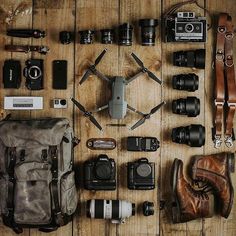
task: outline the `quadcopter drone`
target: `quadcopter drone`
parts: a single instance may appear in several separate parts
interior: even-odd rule
[[[110,79],[97,70],[96,67],[99,63],[103,57],[107,50],[105,48],[101,53],[96,59],[94,64],[89,66],[79,83],[80,85],[87,80],[89,76],[93,74],[100,78],[100,79],[104,80],[110,84],[111,84],[111,88],[112,96],[107,105],[97,108],[94,112],[90,112],[85,109],[83,105],[73,98],[71,100],[79,109],[85,117],[89,118],[92,123],[100,130],[102,130],[102,128],[95,118],[91,113],[98,112],[102,111],[108,108],[109,114],[112,119],[123,119],[126,115],[127,109],[132,111],[142,116],[142,118],[129,129],[133,130],[140,126],[156,112],[166,103],[164,101],[158,105],[151,109],[150,113],[146,114],[137,110],[126,103],[125,98],[125,87],[132,81],[142,74],[147,73],[149,77],[158,83],[162,84],[161,80],[156,77],[153,73],[146,68],[141,60],[133,53],[130,54],[141,68],[139,72],[133,76],[127,79],[123,77],[119,76],[115,76]]]

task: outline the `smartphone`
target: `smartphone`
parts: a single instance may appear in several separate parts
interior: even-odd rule
[[[67,89],[67,61],[65,60],[54,60],[53,63],[53,89],[58,89],[60,90]]]

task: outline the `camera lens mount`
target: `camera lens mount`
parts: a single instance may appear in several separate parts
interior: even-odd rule
[[[35,80],[41,77],[42,75],[42,71],[39,67],[34,65],[35,66],[30,66],[28,69],[28,75],[30,79]]]

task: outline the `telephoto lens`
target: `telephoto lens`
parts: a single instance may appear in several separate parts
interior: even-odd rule
[[[139,25],[141,28],[141,35],[142,45],[145,46],[154,46],[155,44],[156,32],[155,34],[156,29],[155,29],[158,24],[158,20],[156,19],[140,19],[139,21]]]
[[[114,41],[114,34],[115,34],[113,29],[102,29],[101,31],[100,29],[101,37],[101,43],[104,44],[112,44]]]
[[[146,201],[144,202],[143,203],[143,215],[146,216],[154,215],[154,203],[152,202]]]
[[[79,31],[80,37],[80,44],[92,44],[93,42],[94,35],[95,31],[91,30],[82,30],[84,31]]]
[[[129,23],[125,23],[121,25],[118,28],[118,43],[119,45],[130,46],[132,45],[132,39],[133,29],[132,25],[129,24]]]
[[[184,67],[193,67],[201,69],[204,69],[205,67],[205,49],[197,49],[199,50],[181,51],[174,52],[173,57],[173,63],[175,66]]]
[[[174,75],[172,78],[172,87],[175,89],[179,90],[183,90],[191,92],[198,90],[199,82],[199,78],[196,74],[192,73],[188,73],[190,74],[184,74]]]
[[[87,212],[87,217],[91,218],[102,219],[111,219],[112,224],[113,223],[125,223],[125,220],[130,217],[135,215],[135,204],[128,201],[122,200],[111,200],[97,199],[87,200],[87,204],[86,208]]]
[[[195,97],[189,97],[185,98],[181,98],[176,100],[173,100],[172,105],[172,112],[176,114],[185,115],[186,115],[189,117],[195,117],[199,115],[200,113],[200,99],[199,99]]]
[[[181,144],[186,144],[192,147],[200,147],[204,145],[205,143],[205,127],[201,125],[195,124],[197,125],[192,124],[192,125],[184,127],[178,127],[173,129],[172,132],[172,141]]]
[[[73,39],[73,35],[72,32],[66,31],[61,31],[59,34],[59,38],[61,43],[64,44],[69,44],[71,43]]]

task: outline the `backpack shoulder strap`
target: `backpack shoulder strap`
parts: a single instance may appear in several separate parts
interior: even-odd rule
[[[10,227],[18,234],[23,232],[22,228],[17,225],[14,220],[14,187],[15,183],[14,170],[16,162],[16,148],[14,147],[7,147],[6,150],[5,158],[6,158],[8,178],[8,187],[7,206],[7,210],[8,210],[7,214],[4,214],[3,217],[3,223],[8,226]]]
[[[52,162],[51,173],[52,171],[52,181],[51,185],[52,191],[52,197],[54,204],[54,215],[56,223],[60,225],[60,226],[64,225],[63,213],[62,215],[59,199],[58,193],[59,195],[58,182],[58,151],[57,146],[50,146],[49,149],[49,154],[51,158]]]

